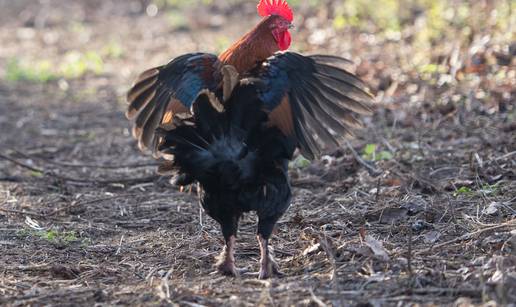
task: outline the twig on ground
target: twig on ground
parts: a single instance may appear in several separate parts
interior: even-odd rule
[[[355,151],[350,142],[346,140],[346,144],[349,149],[357,162],[361,165],[366,168],[370,175],[375,177],[378,176],[383,173],[383,171],[376,168],[365,161],[361,158],[359,154]]]
[[[44,171],[40,169],[33,167],[25,163],[18,161],[17,160],[5,155],[1,154],[0,153],[0,158],[8,161],[14,164],[27,169],[35,172],[44,173]]]
[[[34,212],[28,211],[17,210],[11,209],[0,208],[0,212],[10,213],[17,214],[33,216],[40,217],[46,217],[46,215]]]
[[[109,179],[105,180],[95,179],[84,179],[74,178],[66,176],[56,174],[46,170],[34,167],[5,155],[0,154],[0,158],[8,161],[23,168],[25,168],[35,172],[41,173],[57,179],[63,181],[79,183],[87,183],[99,185],[116,184],[116,183],[123,184],[134,184],[138,183],[154,181],[162,176],[159,175],[152,175],[144,177],[136,178],[129,178]]]
[[[324,307],[328,306],[328,305],[324,303],[321,299],[316,296],[313,290],[314,289],[310,289],[311,298],[314,303],[318,306],[320,307]]]
[[[15,152],[27,158],[40,160],[51,164],[64,167],[75,168],[86,168],[109,169],[113,169],[132,168],[155,167],[159,166],[160,164],[155,162],[141,163],[128,164],[122,165],[111,165],[107,164],[107,165],[98,164],[80,163],[60,162],[44,158],[31,155],[15,150]]]
[[[18,182],[22,181],[22,179],[18,177],[12,176],[3,176],[5,177],[0,177],[0,182]]]
[[[502,224],[494,226],[481,229],[471,233],[468,233],[457,238],[442,243],[423,250],[418,251],[415,255],[420,255],[445,246],[448,245],[459,242],[471,239],[473,236],[487,232],[505,228],[508,227],[512,227],[516,228],[516,219],[512,219]]]
[[[412,263],[413,245],[413,231],[411,226],[409,224],[408,231],[409,229],[408,245],[407,262],[407,266],[410,282],[410,287],[412,287],[413,275]]]
[[[136,196],[141,194],[125,194],[121,195],[118,195],[109,197],[99,198],[82,202],[78,202],[72,203],[70,205],[56,209],[48,215],[54,215],[62,211],[67,210],[74,207],[85,205],[93,204],[99,202],[112,200],[121,198],[130,197]]]
[[[119,254],[121,250],[124,237],[124,235],[122,235],[120,239],[118,247],[115,253],[115,255],[118,255]]]
[[[322,249],[323,249],[327,256],[328,260],[330,263],[332,267],[332,275],[331,280],[332,282],[336,282],[337,274],[337,269],[335,256],[335,252],[333,244],[330,239],[323,234],[319,236],[319,242]]]
[[[516,151],[511,151],[513,152],[510,152],[504,155],[494,158],[495,159],[491,159],[487,162],[497,161],[509,158],[515,155],[516,155]]]

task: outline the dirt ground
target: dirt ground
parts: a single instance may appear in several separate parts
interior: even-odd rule
[[[358,63],[351,68],[370,84],[379,101],[374,117],[365,119],[366,126],[349,145],[310,164],[298,158],[291,168],[294,197],[289,211],[279,222],[271,243],[285,277],[262,281],[249,273],[237,278],[220,277],[211,266],[222,245],[219,227],[200,210],[195,192],[183,193],[155,173],[156,162],[138,151],[124,116],[124,96],[134,77],[143,69],[162,63],[182,53],[198,50],[217,52],[257,21],[253,4],[198,6],[176,13],[172,7],[165,14],[147,1],[58,1],[0,1],[0,305],[12,306],[37,305],[121,305],[242,306],[271,305],[332,306],[469,305],[503,306],[516,304],[516,132],[514,42],[484,33],[472,34],[468,45],[458,45],[449,40],[435,44],[426,56],[447,69],[414,71],[408,59],[419,56],[408,38],[391,39],[357,30],[336,30],[326,25],[328,9],[300,8],[293,49],[307,53],[316,52],[343,55]],[[236,256],[239,266],[257,272],[259,252],[255,237],[255,219],[251,214],[241,223]]]

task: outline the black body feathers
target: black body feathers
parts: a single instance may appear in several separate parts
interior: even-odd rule
[[[295,149],[295,140],[282,134],[276,127],[267,127],[267,113],[262,110],[255,85],[248,84],[237,87],[230,100],[226,102],[223,110],[216,110],[220,103],[206,91],[199,94],[192,107],[193,115],[172,130],[158,129],[158,134],[162,139],[158,149],[162,154],[174,156],[174,164],[182,174],[187,174],[192,181],[198,181],[202,189],[202,203],[207,213],[222,225],[223,233],[227,236],[236,233],[236,224],[230,221],[237,221],[243,212],[256,211],[262,220],[270,222],[263,225],[265,233],[270,233],[274,224],[288,207],[290,198],[290,186],[288,181],[287,164]]]
[[[306,158],[312,159],[318,156],[325,150],[339,146],[343,138],[361,125],[357,116],[371,114],[372,97],[361,80],[340,67],[348,62],[340,57],[318,55],[306,57],[293,52],[277,53],[267,59],[257,63],[253,69],[239,74],[235,69],[228,69],[213,55],[200,53],[181,56],[164,66],[144,72],[128,95],[130,104],[127,117],[134,120],[134,135],[139,141],[140,148],[153,150],[154,155],[174,160],[161,167],[162,171],[178,170],[177,184],[200,183],[203,206],[209,215],[221,224],[226,241],[236,234],[238,221],[243,212],[256,211],[259,217],[258,234],[268,240],[274,225],[289,206],[291,193],[288,177],[287,165],[297,147]]]

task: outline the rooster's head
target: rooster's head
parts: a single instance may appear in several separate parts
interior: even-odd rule
[[[267,23],[269,24],[269,28],[278,46],[279,50],[284,50],[288,49],[291,43],[291,35],[288,29],[292,28],[293,14],[286,0],[260,0],[257,9],[260,16],[267,18]]]

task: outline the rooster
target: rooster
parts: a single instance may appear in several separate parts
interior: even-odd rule
[[[370,115],[372,98],[363,82],[353,74],[341,68],[348,61],[337,56],[319,55],[306,56],[286,50],[290,47],[293,13],[286,0],[261,0],[256,8],[262,19],[257,25],[219,56],[206,53],[192,53],[179,56],[165,65],[147,70],[141,74],[127,95],[129,106],[125,116],[133,122],[133,135],[142,151],[152,152],[154,156],[165,161],[158,170],[165,174],[177,174],[176,185],[183,186],[199,182],[201,205],[208,215],[220,224],[225,244],[216,266],[222,274],[236,276],[240,273],[235,264],[234,252],[239,219],[246,212],[256,212],[258,217],[257,238],[260,249],[259,279],[265,279],[281,274],[268,243],[275,224],[288,208],[291,200],[291,189],[288,176],[288,161],[292,159],[296,149],[308,159],[317,158],[324,151],[339,146],[344,138],[352,133],[352,129],[361,125],[357,115]]]

